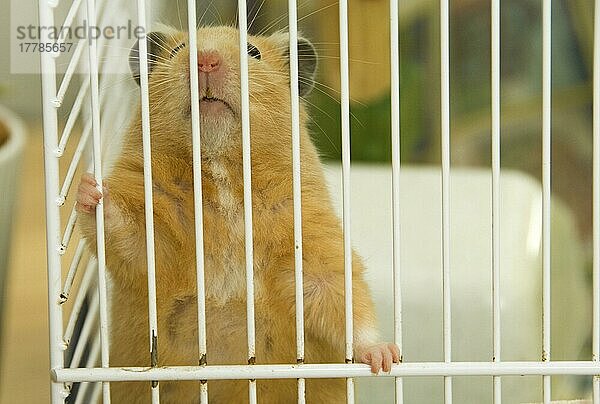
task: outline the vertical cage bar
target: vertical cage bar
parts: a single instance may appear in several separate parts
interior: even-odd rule
[[[76,323],[86,297],[91,286],[96,269],[97,262],[95,257],[90,257],[87,264],[75,298],[64,334],[63,339],[65,346],[68,346],[73,335]]]
[[[594,57],[593,74],[594,78],[593,89],[593,245],[593,335],[592,360],[600,363],[600,0],[595,0],[594,27]],[[600,375],[596,375],[593,380],[593,396],[594,404],[600,404]]]
[[[200,132],[199,90],[198,83],[198,51],[196,31],[196,1],[188,0],[188,15],[190,83],[191,101],[192,139],[194,195],[195,241],[197,286],[198,328],[199,360],[199,366],[207,365],[205,290],[204,249],[203,226],[202,185]],[[204,404],[208,403],[208,386],[206,381],[201,381],[200,388],[200,402]]]
[[[304,315],[303,292],[303,272],[302,261],[303,257],[302,242],[301,184],[300,137],[299,87],[298,54],[297,0],[289,0],[288,6],[289,24],[290,79],[291,93],[291,113],[293,180],[294,231],[295,281],[296,336],[297,360],[298,365],[304,363]],[[297,398],[299,403],[305,403],[305,379],[299,378],[297,384]]]
[[[391,96],[391,132],[392,154],[392,201],[393,223],[393,274],[394,296],[394,342],[399,348],[401,362],[403,357],[402,336],[402,306],[400,252],[400,239],[401,235],[400,218],[400,173],[401,163],[400,120],[400,67],[399,60],[400,56],[399,43],[399,15],[398,0],[390,0],[390,52]],[[395,404],[403,404],[403,385],[402,378],[395,377]]]
[[[543,150],[542,161],[542,246],[542,311],[542,362],[550,361],[551,349],[550,335],[551,329],[550,321],[551,255],[551,95],[551,8],[552,4],[551,0],[543,0],[543,7],[543,118],[542,129],[543,135],[542,146]],[[543,399],[545,404],[549,404],[551,400],[551,376],[543,376]]]
[[[492,308],[493,348],[493,362],[499,362],[501,353],[500,276],[500,172],[501,165],[500,156],[500,51],[500,0],[492,0],[491,11],[491,25],[492,29],[491,38],[492,46],[491,65],[492,125],[492,196],[491,200],[492,210]],[[501,380],[500,376],[493,376],[493,404],[501,404]]]
[[[139,40],[138,60],[140,68],[140,84],[143,156],[144,197],[145,217],[146,245],[149,324],[149,346],[151,367],[158,367],[158,335],[156,289],[155,235],[154,230],[153,198],[152,161],[151,156],[150,119],[148,77],[148,46],[147,41],[146,0],[137,0],[138,24],[142,27],[144,34]],[[155,381],[151,382],[152,404],[159,404],[160,398],[159,383]]]
[[[343,228],[344,249],[345,297],[345,309],[346,363],[353,363],[353,321],[352,298],[352,263],[351,230],[350,175],[350,130],[349,81],[348,21],[348,0],[339,0],[340,60],[341,96],[342,150]],[[347,378],[347,403],[354,403],[354,382],[352,378]]]
[[[90,350],[89,356],[85,366],[87,368],[94,367],[98,358],[100,351],[100,336],[97,334]],[[86,398],[87,392],[91,383],[81,383],[77,395],[76,399],[74,404],[80,404],[84,403],[84,399]]]
[[[247,37],[247,21],[246,0],[238,0],[239,44],[241,87],[242,125],[243,167],[244,197],[245,258],[247,294],[247,324],[248,346],[248,364],[254,364],[256,360],[255,355],[255,324],[254,301],[254,282],[253,249],[252,208],[251,169],[250,130],[249,95],[248,72]],[[256,402],[256,380],[252,379],[249,383],[249,399],[251,404]]]
[[[48,286],[49,343],[51,369],[60,369],[64,367],[64,357],[63,352],[65,345],[62,336],[62,311],[59,297],[61,290],[61,260],[59,252],[60,241],[60,211],[56,203],[59,191],[59,167],[56,155],[58,144],[58,131],[57,112],[52,103],[56,95],[56,76],[55,61],[49,53],[41,53],[42,100],[43,104],[44,149],[46,228],[47,254]],[[53,10],[46,1],[39,1],[39,19],[42,26],[54,26],[54,19]],[[52,382],[51,387],[51,399],[53,404],[62,404],[68,393],[62,383]]]
[[[96,209],[96,226],[97,248],[98,274],[98,285],[100,309],[100,331],[102,347],[101,348],[101,359],[102,367],[109,367],[109,337],[107,303],[106,268],[104,226],[104,202],[102,198]],[[102,165],[101,156],[102,152],[101,143],[98,76],[97,39],[90,38],[88,50],[89,54],[89,63],[91,106],[92,129],[93,135],[93,157],[94,173],[95,179],[98,185],[98,190],[102,193]],[[96,17],[95,0],[87,0],[87,16],[90,26],[96,26]],[[103,382],[102,386],[103,400],[104,404],[110,403],[110,386],[108,382]]]
[[[85,317],[84,322],[79,335],[76,346],[75,346],[69,367],[72,368],[78,368],[82,359],[87,344],[94,327],[99,308],[99,303],[98,294],[94,294]]]
[[[451,328],[451,303],[450,270],[450,222],[449,218],[450,180],[450,110],[449,43],[449,0],[441,0],[440,5],[441,75],[441,154],[442,176],[442,260],[443,282],[443,333],[444,361],[449,364],[452,360],[451,349],[452,345]],[[444,376],[444,402],[448,404],[452,403],[452,377]]]

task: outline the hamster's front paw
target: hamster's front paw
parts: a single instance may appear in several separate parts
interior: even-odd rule
[[[103,197],[103,193],[97,190],[97,183],[93,175],[89,173],[84,173],[81,178],[78,189],[76,208],[78,212],[85,213],[94,213],[95,208]],[[106,202],[107,191],[106,187],[103,188],[105,200]]]
[[[367,347],[363,349],[358,349],[357,356],[360,362],[370,365],[372,373],[377,374],[382,368],[384,372],[390,372],[393,363],[400,363],[400,352],[398,347],[392,343],[382,343]]]

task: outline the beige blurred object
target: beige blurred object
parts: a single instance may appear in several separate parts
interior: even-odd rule
[[[3,195],[0,198],[0,301],[3,300],[4,289],[4,284],[8,271],[8,257],[11,238],[11,234],[13,218],[13,206],[15,202],[19,170],[23,148],[25,143],[25,131],[24,126],[19,118],[9,110],[0,105],[0,193]],[[2,327],[2,308],[0,305],[0,330]]]
[[[350,89],[351,99],[358,102],[368,102],[389,93],[390,83],[390,27],[389,0],[350,0],[348,6],[349,34]],[[339,17],[337,0],[323,0],[320,4],[320,11],[315,14],[319,31],[318,37],[323,39],[323,45],[316,43],[320,57],[319,68],[324,85],[337,91],[340,87],[339,62]],[[399,2],[399,16],[401,24],[430,9],[433,2],[429,0],[404,0]]]
[[[0,124],[0,148],[8,139],[9,134],[8,129],[1,121]]]
[[[349,32],[350,84],[350,91],[352,100],[363,102],[368,102],[389,91],[390,82],[389,73],[389,59],[390,55],[389,46],[389,2],[385,0],[351,0],[348,6]],[[339,15],[336,1],[327,0],[322,2],[325,8],[317,14],[319,22],[317,25],[321,31],[319,37],[324,38],[325,46],[316,45],[320,55],[320,62],[321,77],[326,86],[336,89],[340,89],[339,60],[339,46],[333,44],[339,44]]]
[[[12,270],[7,278],[5,298],[2,302],[4,312],[0,376],[0,404],[29,404],[48,403],[50,399],[49,389],[50,379],[49,372],[46,261],[43,161],[41,128],[37,125],[32,124],[23,155],[21,182],[15,204],[11,253],[10,258]]]

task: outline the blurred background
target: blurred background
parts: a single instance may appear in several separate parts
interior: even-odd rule
[[[1,0],[0,24],[3,40],[0,45],[0,102],[25,124],[28,139],[15,166],[20,176],[15,191],[0,188],[2,213],[11,220],[0,221],[10,248],[5,260],[0,256],[0,343],[0,403],[39,403],[49,398],[48,371],[47,320],[40,81],[38,74],[11,74],[9,40],[14,35],[8,10],[31,16],[32,23],[37,23],[37,1]],[[568,359],[590,358],[591,324],[588,305],[591,296],[592,156],[592,84],[593,0],[554,0],[553,5],[553,102],[552,131],[553,141],[552,188],[555,211],[563,219],[565,236],[553,238],[553,252],[558,268],[576,276],[580,282],[574,290],[584,304],[567,307],[583,319],[581,338],[572,341],[578,354]],[[503,0],[501,10],[502,168],[516,172],[535,181],[541,179],[542,57],[541,0]],[[489,0],[451,0],[450,72],[451,78],[451,135],[452,167],[488,173],[491,159],[490,6]],[[400,2],[401,134],[402,164],[408,167],[439,166],[440,157],[439,1],[405,0]],[[389,2],[385,0],[349,0],[349,15],[352,160],[357,164],[388,166],[390,162]],[[324,160],[335,165],[341,158],[339,79],[338,3],[332,0],[307,0],[299,2],[299,28],[315,45],[320,56],[316,88],[306,101],[312,115],[311,134]],[[248,0],[250,34],[267,33],[287,29],[287,2],[281,1]],[[203,24],[236,24],[236,1],[198,2],[198,13]],[[178,27],[186,19],[178,10],[186,8],[184,0],[157,5],[154,12],[158,21]],[[580,396],[588,395],[589,379],[576,380],[569,391]],[[74,94],[66,93],[65,105],[73,102]],[[578,259],[566,259],[576,250]],[[61,1],[59,12],[67,12]],[[0,154],[4,140],[0,132]]]

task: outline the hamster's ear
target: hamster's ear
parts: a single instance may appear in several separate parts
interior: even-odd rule
[[[159,57],[160,53],[166,49],[167,40],[167,36],[160,32],[150,32],[147,36],[147,49],[148,71],[149,75],[153,69]],[[129,55],[129,64],[132,75],[138,86],[140,83],[139,39],[138,39],[131,49]]]
[[[311,91],[314,86],[314,80],[317,68],[317,54],[315,49],[311,42],[300,36],[298,38],[298,50],[299,84],[299,92],[300,96],[305,96]],[[278,44],[278,49],[281,49],[283,54],[289,63],[289,34],[286,32],[279,31],[271,35],[271,39]]]
[[[317,66],[317,56],[316,51],[311,42],[304,38],[300,37],[298,40],[298,55],[299,81],[299,92],[300,96],[306,95],[313,89]]]

